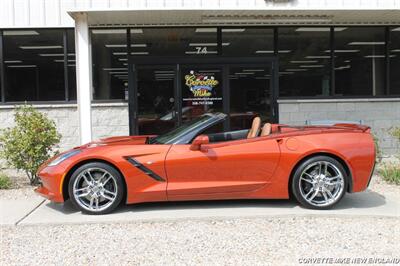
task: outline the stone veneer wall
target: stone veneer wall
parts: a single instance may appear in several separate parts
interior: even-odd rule
[[[400,98],[383,98],[379,99],[344,99],[304,100],[278,100],[279,106],[279,122],[285,124],[291,124],[304,125],[307,120],[338,120],[355,121],[362,120],[363,124],[369,125],[372,129],[373,134],[378,138],[380,147],[384,156],[390,156],[395,154],[399,154],[399,143],[387,132],[394,126],[400,126]]]
[[[129,130],[128,107],[127,103],[94,103],[92,106],[92,129],[93,139],[103,138],[108,136],[129,135]],[[38,110],[47,114],[49,118],[55,121],[58,130],[62,137],[60,145],[60,150],[62,151],[71,148],[80,144],[79,129],[79,121],[76,104],[47,104],[39,105],[33,105]],[[0,129],[14,125],[14,105],[4,105],[0,107]]]

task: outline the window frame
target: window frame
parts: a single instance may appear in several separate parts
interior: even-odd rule
[[[279,80],[275,80],[277,91],[272,91],[276,99],[350,99],[361,98],[359,99],[372,98],[398,98],[400,94],[390,94],[390,59],[389,61],[391,35],[390,28],[400,27],[400,25],[391,25],[294,25],[299,27],[330,27],[330,33],[330,92],[330,96],[279,96]],[[385,95],[377,95],[379,96],[367,95],[334,96],[335,88],[335,74],[334,69],[335,59],[334,55],[335,37],[334,27],[344,27],[342,26],[353,27],[380,27],[384,28],[385,44],[385,67],[384,71],[385,83],[384,87]],[[26,102],[36,104],[49,103],[56,104],[75,103],[78,101],[70,99],[68,86],[70,82],[68,75],[68,60],[64,60],[68,57],[68,51],[69,45],[75,45],[68,42],[68,31],[75,28],[37,28],[41,30],[58,30],[63,31],[64,75],[64,89],[65,93],[64,100],[52,101],[28,101]],[[269,28],[274,30],[273,56],[278,56],[279,44],[279,28],[293,27],[293,25],[272,26],[255,26],[231,25],[229,26],[217,26],[217,42],[218,56],[223,55],[222,36],[222,28]],[[21,104],[23,101],[14,102],[10,101],[6,101],[5,96],[6,89],[5,78],[4,51],[4,36],[3,32],[11,29],[7,28],[0,28],[0,99],[1,97],[0,105]],[[144,27],[115,27],[127,29],[127,52],[129,55],[130,41],[129,35],[130,29],[141,28]],[[93,103],[112,102],[127,102],[126,100],[120,99],[109,99],[107,100],[92,100]],[[189,25],[187,26],[173,26],[173,28],[190,28],[195,26]],[[109,29],[109,27],[89,27],[89,30],[94,29]],[[14,28],[11,30],[31,30],[36,28]],[[213,26],[206,25],[204,26],[196,26],[196,28],[208,28]],[[145,27],[149,29],[156,28],[161,28],[158,26]],[[277,71],[278,66],[276,66],[273,71]]]

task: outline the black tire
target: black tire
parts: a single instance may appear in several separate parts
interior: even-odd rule
[[[319,155],[308,159],[307,159],[299,165],[296,168],[292,177],[291,190],[297,201],[303,206],[310,209],[329,209],[335,206],[343,197],[346,192],[348,185],[348,176],[342,164],[333,158],[328,156]],[[335,197],[330,201],[325,198],[327,195],[325,188],[336,187],[333,186],[324,187],[323,181],[320,183],[314,180],[313,178],[320,180],[328,177],[332,177],[332,172],[339,171],[343,178],[341,182],[337,181],[342,187],[337,189],[337,193],[334,193]],[[323,165],[330,165],[325,168],[329,169],[326,175],[318,175],[320,174],[311,175],[310,179],[313,180],[314,184],[305,184],[310,181],[305,182],[304,178],[300,179],[302,174],[307,178],[309,175],[302,173],[305,171],[319,171],[320,162]],[[305,195],[309,200],[315,193],[319,193],[314,198],[321,198],[321,202],[325,201],[328,203],[319,205],[316,203],[311,203],[305,199]],[[324,193],[316,191],[321,188]],[[307,186],[312,187],[307,191]],[[309,192],[311,196],[307,196],[307,192]]]
[[[88,214],[97,215],[106,214],[112,212],[120,204],[122,199],[125,192],[125,188],[123,178],[117,170],[113,167],[105,163],[99,162],[93,162],[82,165],[74,171],[69,181],[68,188],[69,196],[74,206],[82,212]],[[104,186],[111,186],[113,194],[113,201],[109,200],[108,204],[104,204],[104,209],[91,210],[89,206],[84,207],[82,201],[78,202],[78,197],[76,198],[74,194],[74,186],[75,182],[84,182],[85,186],[88,187],[87,183],[80,179],[85,178],[82,175],[90,170],[97,170],[100,174],[103,170],[114,178],[107,182],[109,184]],[[98,201],[106,202],[108,200],[100,196],[96,196]],[[96,179],[96,172],[91,174],[94,175],[94,179]],[[90,201],[85,197],[80,197],[86,199],[83,201]],[[98,182],[100,178],[97,174]],[[102,191],[95,193],[97,195]],[[93,191],[90,193],[94,193]]]

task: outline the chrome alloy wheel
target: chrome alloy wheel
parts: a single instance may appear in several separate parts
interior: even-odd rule
[[[332,204],[339,200],[343,192],[345,185],[343,174],[341,172],[333,163],[325,161],[317,161],[307,166],[302,172],[300,176],[299,183],[299,189],[302,197],[310,204],[314,206],[321,207],[327,206]]]
[[[108,208],[116,200],[117,196],[117,182],[115,177],[107,171],[101,168],[88,168],[80,173],[73,183],[73,195],[76,201],[82,208],[92,212],[100,212]]]

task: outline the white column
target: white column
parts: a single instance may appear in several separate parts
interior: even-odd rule
[[[92,97],[92,85],[91,56],[90,39],[87,15],[86,13],[81,13],[79,14],[75,14],[75,42],[76,64],[77,97],[80,132],[80,138],[81,144],[82,144],[92,141],[91,103]]]

